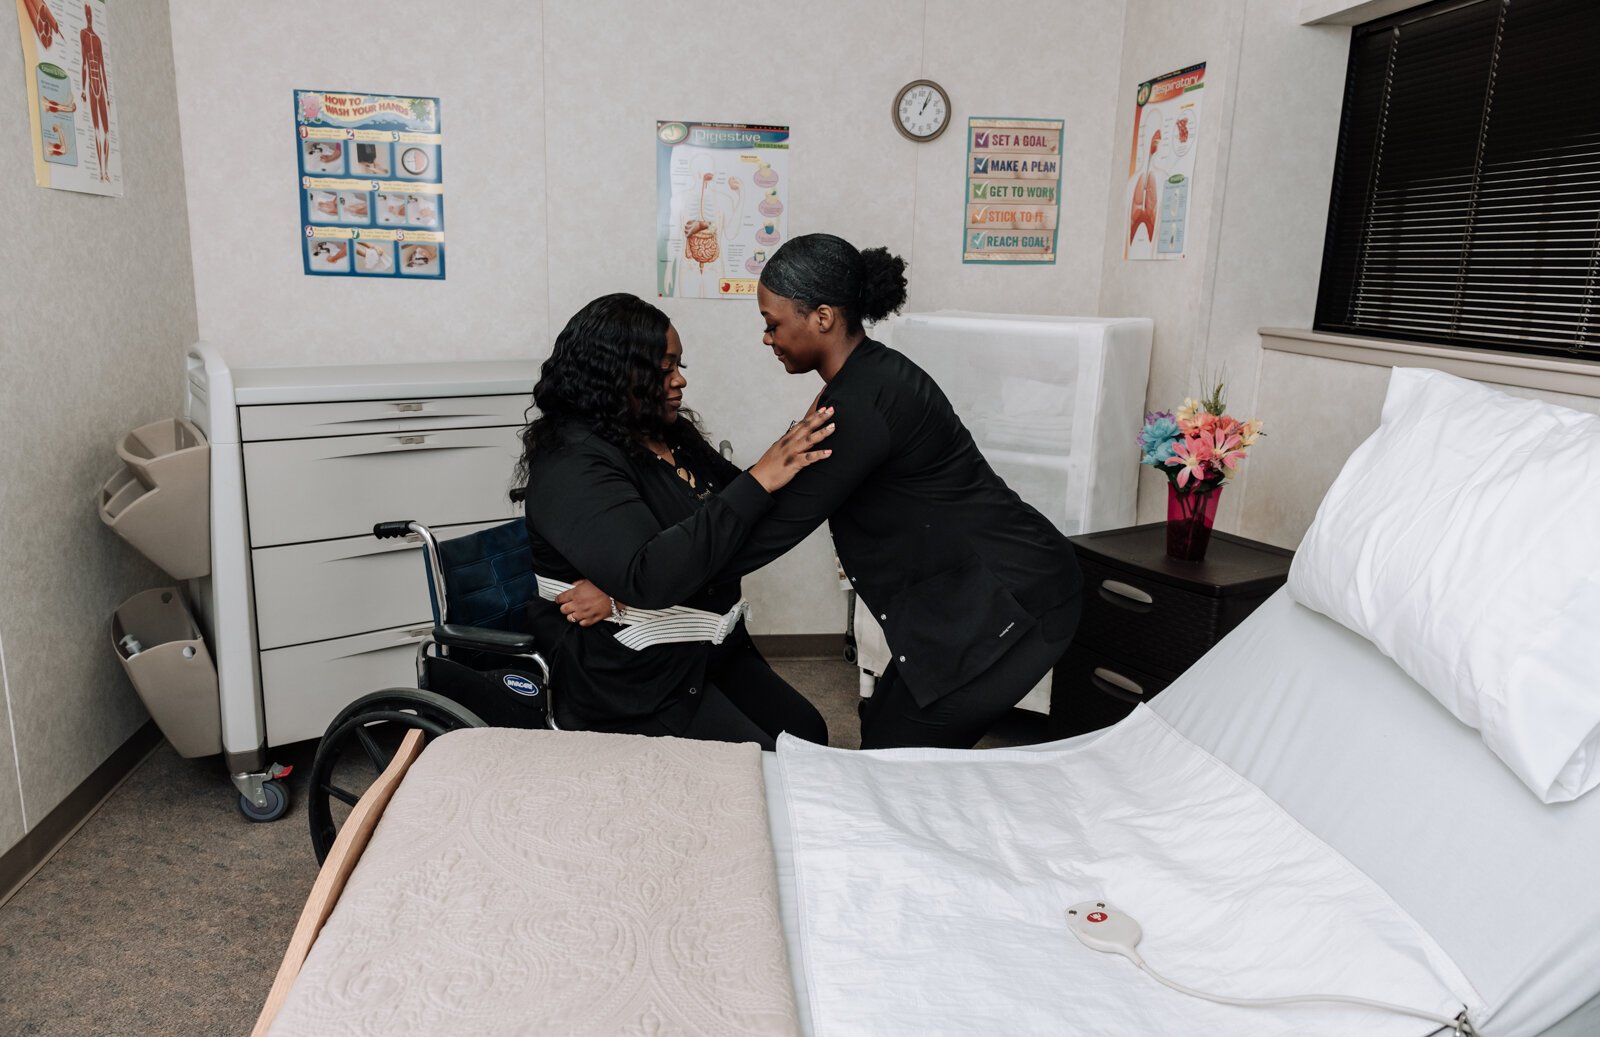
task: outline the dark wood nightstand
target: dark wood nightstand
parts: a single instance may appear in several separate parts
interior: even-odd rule
[[[1049,724],[1051,737],[1064,737],[1113,724],[1164,688],[1285,583],[1294,552],[1215,531],[1203,562],[1184,562],[1165,556],[1165,522],[1070,537],[1083,574],[1083,605],[1079,626],[1066,656],[1054,671]]]

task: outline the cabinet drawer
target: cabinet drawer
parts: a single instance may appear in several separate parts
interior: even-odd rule
[[[1098,653],[1074,644],[1055,670],[1051,699],[1049,730],[1052,738],[1066,737],[1107,727],[1123,719],[1140,703],[1149,701],[1170,683],[1168,679],[1115,662]]]
[[[441,526],[513,517],[513,508],[506,495],[521,448],[517,427],[491,428],[280,441],[244,444],[244,456],[251,545],[256,547],[367,535],[376,522],[405,519]]]
[[[1104,566],[1093,560],[1079,558],[1084,582],[1083,607],[1075,642],[1116,660],[1137,659],[1144,670],[1173,679],[1200,658],[1220,638],[1224,600],[1175,588],[1126,571]]]
[[[416,688],[416,647],[431,631],[431,624],[369,633],[328,641],[260,652],[263,699],[267,741],[273,746],[320,737],[340,710],[368,692],[394,687]]]
[[[248,406],[238,409],[243,441],[309,438],[448,428],[522,425],[531,398],[521,395],[427,398],[321,403]]]
[[[379,629],[431,622],[432,615],[420,540],[379,540],[370,536],[257,549],[252,552],[258,636],[261,649],[271,649]],[[437,539],[446,540],[491,527],[495,522],[433,529]]]

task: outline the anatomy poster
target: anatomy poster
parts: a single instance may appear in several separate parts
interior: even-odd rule
[[[1137,92],[1128,185],[1124,197],[1127,226],[1124,251],[1125,260],[1171,260],[1183,258],[1196,152],[1201,129],[1200,113],[1205,64],[1201,63],[1141,84]]]
[[[112,196],[123,196],[120,136],[117,129],[115,87],[109,62],[111,32],[105,0],[17,0],[36,184],[43,187]]]
[[[663,121],[657,123],[658,193],[657,259],[659,296],[683,298],[717,298],[755,295],[758,277],[769,256],[787,239],[789,129],[777,126]]]
[[[969,118],[963,263],[1054,264],[1058,237],[1060,173],[1064,124],[1062,120]]]
[[[296,90],[295,101],[303,264],[306,275],[442,280],[445,276],[446,252],[440,107],[438,98],[307,90]]]

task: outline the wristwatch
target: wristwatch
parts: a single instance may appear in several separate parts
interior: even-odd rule
[[[621,623],[625,621],[627,612],[627,606],[618,604],[614,598],[607,598],[610,602],[611,614],[610,618],[614,621]]]

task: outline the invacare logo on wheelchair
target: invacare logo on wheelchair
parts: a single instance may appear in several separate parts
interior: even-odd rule
[[[540,688],[535,682],[528,678],[517,674],[507,674],[502,677],[502,682],[506,688],[517,694],[528,697],[537,697],[540,693]]]

